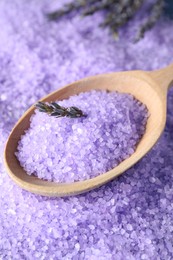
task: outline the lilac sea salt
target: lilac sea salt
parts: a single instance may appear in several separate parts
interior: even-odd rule
[[[148,8],[144,7],[143,11],[124,27],[120,33],[119,40],[115,41],[107,29],[102,29],[99,25],[102,21],[102,13],[89,17],[81,18],[79,13],[54,23],[48,22],[45,13],[56,10],[59,4],[65,4],[67,0],[52,1],[48,0],[39,1],[35,0],[26,1],[22,0],[0,0],[0,129],[0,259],[7,260],[117,260],[173,260],[173,254],[173,103],[173,88],[168,91],[167,123],[163,134],[158,142],[146,156],[117,179],[99,188],[81,195],[64,198],[50,198],[30,193],[17,186],[8,176],[3,163],[3,156],[4,146],[11,129],[27,108],[42,97],[64,85],[87,76],[104,73],[112,71],[141,69],[146,70],[159,69],[173,62],[172,54],[173,50],[173,22],[162,17],[154,28],[146,33],[144,38],[135,45],[131,41],[134,37],[134,33],[142,22],[149,15]],[[154,0],[145,0],[144,4],[157,2]],[[173,0],[165,1],[171,4]]]
[[[32,116],[30,127],[22,137],[19,143],[16,155],[21,164],[28,174],[33,174],[43,179],[59,182],[72,182],[91,178],[110,170],[133,153],[140,139],[144,133],[147,120],[147,110],[145,106],[135,99],[132,95],[114,92],[100,91],[93,90],[88,92],[73,96],[66,100],[58,102],[61,106],[78,106],[88,117],[74,118],[57,118],[51,117],[44,113],[37,112]]]

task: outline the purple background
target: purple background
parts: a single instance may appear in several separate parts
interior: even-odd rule
[[[153,29],[145,34],[145,38],[136,44],[131,43],[139,24],[146,16],[145,8],[126,26],[120,32],[119,42],[114,40],[108,29],[101,29],[97,26],[103,19],[102,14],[96,14],[91,17],[82,18],[78,15],[71,18],[64,18],[60,21],[55,23],[48,22],[44,14],[46,11],[54,10],[66,1],[41,1],[1,0],[0,5],[0,149],[1,153],[0,164],[0,259],[86,259],[115,260],[138,259],[173,259],[173,158],[173,91],[169,90],[167,124],[162,137],[149,154],[144,157],[141,161],[117,179],[98,189],[83,195],[67,198],[49,198],[33,195],[17,187],[8,177],[2,161],[4,144],[12,127],[26,109],[41,97],[66,84],[82,77],[105,72],[124,70],[139,69],[147,70],[160,68],[173,62],[173,22],[164,16],[159,21]]]

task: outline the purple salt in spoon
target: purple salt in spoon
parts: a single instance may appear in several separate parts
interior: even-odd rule
[[[173,64],[160,70],[150,72],[138,71],[121,72],[105,74],[89,77],[73,83],[48,95],[39,101],[47,102],[51,102],[68,98],[73,95],[88,91],[93,89],[98,90],[102,90],[117,91],[123,93],[127,93],[131,94],[142,103],[145,104],[149,112],[150,116],[147,122],[146,131],[139,143],[134,153],[128,158],[120,163],[118,166],[111,170],[92,179],[70,183],[58,183],[42,180],[34,176],[29,176],[21,166],[15,155],[19,141],[25,130],[29,128],[31,115],[34,113],[35,107],[33,106],[27,110],[14,127],[7,141],[4,154],[4,160],[9,175],[14,181],[18,185],[24,189],[34,193],[49,196],[66,196],[78,194],[91,190],[104,184],[110,181],[124,172],[142,158],[153,146],[157,141],[164,129],[166,118],[166,103],[167,91],[173,80]]]

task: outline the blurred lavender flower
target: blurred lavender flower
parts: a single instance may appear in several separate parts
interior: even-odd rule
[[[102,1],[94,0],[78,0],[64,5],[64,8],[50,13],[48,13],[48,18],[53,21],[58,19],[65,15],[76,12],[77,11],[81,12],[83,16],[91,15],[98,11],[104,11],[106,15],[105,16],[105,21],[100,26],[104,27],[108,26],[115,35],[117,35],[118,30],[121,26],[125,24],[131,19],[132,19],[144,2],[144,0],[124,0],[120,1],[110,0],[100,0]],[[149,14],[147,19],[144,24],[140,25],[139,30],[135,38],[135,42],[140,40],[144,36],[145,32],[153,27],[160,17],[162,13],[164,5],[164,0],[156,0],[152,5],[150,14]]]

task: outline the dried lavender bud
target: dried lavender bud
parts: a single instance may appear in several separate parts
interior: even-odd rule
[[[66,111],[68,112],[66,116],[69,117],[74,118],[84,116],[81,110],[76,107],[69,107],[69,109],[68,107]]]
[[[160,17],[163,11],[164,5],[164,1],[162,0],[157,0],[154,6],[153,5],[152,13],[148,20],[142,25],[135,39],[135,42],[139,41],[142,37],[143,38],[146,31],[152,28]]]
[[[45,112],[43,113],[51,114],[51,113],[53,110],[54,109],[50,106],[49,106],[46,104],[42,102],[38,102],[35,106],[40,112]]]
[[[56,20],[63,16],[68,14],[74,11],[78,11],[87,4],[85,2],[84,0],[82,1],[76,1],[65,5],[64,8],[65,9],[61,9],[57,11],[47,14],[47,15],[50,21],[51,20]]]
[[[54,102],[50,103],[49,105],[43,102],[39,102],[34,106],[41,112],[42,112],[46,113],[51,116],[56,117],[67,117],[71,118],[86,117],[86,115],[81,111],[83,110],[77,109],[79,108],[73,106],[68,108],[63,107],[58,104]]]
[[[101,26],[109,26],[113,32],[117,31],[119,28],[120,27],[129,21],[134,15],[142,4],[143,2],[143,0],[129,0],[127,1],[125,0],[120,3],[122,4],[118,3],[114,4],[113,9],[107,16],[108,17],[104,20],[106,21],[102,23]]]
[[[57,109],[60,109],[61,107],[61,106],[54,102],[51,102],[51,105]]]

